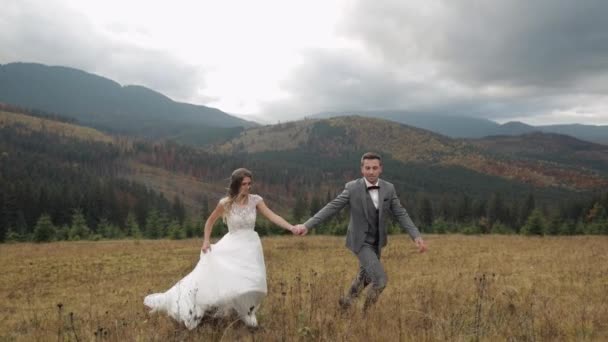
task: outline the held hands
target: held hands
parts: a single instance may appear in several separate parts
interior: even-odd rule
[[[303,236],[307,234],[308,230],[303,224],[299,224],[292,226],[292,228],[290,230],[293,234],[299,236]]]

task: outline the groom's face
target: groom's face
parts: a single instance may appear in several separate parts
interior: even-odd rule
[[[369,183],[375,184],[378,180],[379,177],[382,172],[382,165],[378,159],[364,159],[361,168],[362,175],[366,178]]]

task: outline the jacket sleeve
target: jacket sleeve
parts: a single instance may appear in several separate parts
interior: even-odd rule
[[[408,233],[411,239],[413,240],[421,236],[419,229],[415,225],[407,212],[403,207],[397,195],[395,190],[393,189],[392,193],[392,197],[390,199],[390,210],[392,214],[398,222],[400,226],[403,231]]]
[[[327,220],[336,214],[348,204],[350,196],[349,192],[348,187],[344,187],[346,188],[333,200],[326,205],[318,212],[312,217],[303,224],[309,229],[313,228],[323,222]]]

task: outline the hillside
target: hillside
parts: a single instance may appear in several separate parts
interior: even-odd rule
[[[13,63],[0,66],[0,102],[27,108],[37,109],[57,113],[75,118],[83,124],[107,131],[128,135],[136,135],[151,138],[162,138],[187,135],[184,139],[191,139],[190,135],[193,129],[197,129],[199,134],[214,133],[213,128],[250,127],[256,124],[230,115],[217,109],[203,106],[177,102],[153,90],[140,86],[123,86],[112,80],[76,69],[57,66],[49,66],[31,63]]]
[[[515,136],[495,136],[477,139],[468,140],[468,142],[484,150],[510,156],[516,158],[532,160],[542,160],[550,162],[558,162],[562,164],[580,168],[583,167],[596,170],[599,172],[605,172],[608,168],[608,146],[580,140],[570,136],[552,133],[547,133],[536,132]]]
[[[583,140],[601,144],[608,145],[608,125],[594,125],[572,124],[534,126],[518,122],[509,122],[502,124],[486,119],[451,113],[446,114],[436,113],[423,113],[398,110],[387,111],[365,111],[331,112],[316,114],[311,118],[325,118],[357,115],[374,118],[389,120],[424,129],[446,136],[454,138],[481,138],[486,136],[503,135],[517,135],[535,132],[555,133],[567,135]]]
[[[54,120],[34,117],[17,113],[4,111],[0,110],[0,127],[14,127],[25,132],[51,132],[58,135],[77,139],[85,141],[92,141],[110,143],[116,140],[109,135],[89,127],[80,126],[68,123],[60,122]]]
[[[152,143],[128,137],[115,137],[61,118],[35,116],[25,113],[0,111],[0,242],[8,235],[10,240],[31,239],[37,220],[47,213],[58,228],[57,239],[73,239],[100,236],[111,238],[133,236],[139,229],[148,239],[184,234],[191,237],[201,231],[186,218],[202,221],[225,192],[230,171],[245,166],[254,172],[254,193],[261,194],[272,209],[297,222],[319,209],[322,203],[331,200],[347,181],[360,176],[358,162],[363,151],[376,150],[383,154],[385,166],[384,177],[394,183],[403,203],[416,221],[431,229],[433,215],[455,222],[480,221],[478,230],[488,232],[492,222],[499,220],[516,231],[528,216],[533,205],[523,207],[522,198],[533,196],[538,204],[558,210],[562,220],[578,220],[581,215],[590,212],[595,189],[606,187],[604,163],[595,168],[526,156],[526,143],[520,152],[509,154],[486,143],[451,139],[423,130],[383,120],[354,117],[304,121],[254,128],[241,132],[238,138],[205,150],[172,142]],[[590,152],[586,162],[605,157],[605,151],[561,139],[564,145],[554,150],[554,156],[570,149]],[[324,233],[343,235],[343,216],[338,216],[334,222],[324,226]],[[84,222],[92,231],[83,235],[66,226],[72,222]],[[569,234],[584,230],[568,226],[558,229]],[[262,222],[259,229],[265,234],[271,232],[272,226]],[[542,135],[550,147],[555,137]],[[440,232],[456,228],[437,227]],[[592,225],[588,226],[590,233],[598,230]],[[539,144],[530,141],[529,149]],[[608,203],[607,194],[601,203]]]
[[[601,145],[590,144],[574,139],[565,144],[558,143],[564,136],[556,135],[541,135],[547,146],[555,146],[554,154],[533,157],[525,154],[526,144],[523,145],[521,153],[508,153],[505,145],[503,149],[489,148],[492,138],[486,138],[486,143],[452,139],[424,130],[385,120],[353,116],[327,119],[306,120],[278,125],[253,128],[242,132],[240,136],[212,149],[217,152],[230,154],[235,153],[248,153],[302,151],[318,153],[320,158],[330,158],[367,150],[379,151],[394,160],[406,164],[415,164],[438,167],[460,167],[478,173],[542,187],[560,187],[575,190],[586,190],[608,185],[606,158],[608,153]],[[561,161],[559,157],[571,149],[580,148],[580,156],[584,156],[584,166],[596,166],[592,168],[581,168],[579,164]],[[538,142],[530,141],[527,145],[539,147]],[[533,139],[537,135],[530,135],[527,140]]]

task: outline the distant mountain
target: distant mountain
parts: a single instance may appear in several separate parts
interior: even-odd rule
[[[563,134],[572,136],[581,139],[606,145],[608,145],[608,125],[596,125],[569,124],[567,125],[559,125],[537,126],[541,131],[545,132],[549,132]]]
[[[143,136],[151,138],[180,137],[186,135],[185,139],[192,139],[192,131],[195,135],[218,134],[216,128],[231,128],[226,131],[233,135],[234,127],[251,127],[257,124],[230,115],[214,108],[177,102],[153,90],[140,86],[123,86],[112,80],[72,68],[29,63],[13,63],[0,66],[0,102],[32,109],[38,109],[76,118],[81,123],[111,132]]]
[[[467,140],[472,144],[486,151],[502,155],[521,160],[532,160],[556,163],[579,170],[584,169],[591,170],[608,175],[608,146],[589,142],[577,139],[567,135],[552,133],[533,132],[516,136],[494,136],[477,139]]]
[[[314,115],[311,118],[325,118],[354,115],[389,120],[428,130],[437,133],[450,137],[457,138],[476,138],[491,135],[487,132],[494,132],[500,125],[492,120],[461,116],[439,115],[430,115],[423,113],[404,111],[349,111],[347,112],[327,112]]]
[[[340,164],[346,155],[354,158],[362,152],[369,150],[380,152],[392,160],[402,164],[401,170],[416,168],[428,176],[435,173],[434,180],[425,180],[426,185],[446,182],[458,188],[468,183],[471,187],[487,182],[509,181],[541,187],[555,187],[576,190],[588,190],[608,185],[608,148],[562,135],[541,133],[519,137],[521,148],[514,142],[508,146],[506,137],[489,137],[484,140],[476,141],[449,138],[429,131],[385,120],[356,116],[327,119],[311,119],[249,129],[243,132],[236,138],[212,148],[213,151],[231,155],[240,153],[255,154],[280,153],[281,158],[289,154],[292,161],[298,154],[301,160],[309,161],[314,158],[330,163]],[[467,176],[456,180],[453,176],[462,172],[454,168],[472,172]],[[410,180],[421,175],[410,175]],[[547,146],[543,151],[541,143]],[[576,156],[574,160],[567,159]]]
[[[579,124],[534,126],[519,122],[509,122],[502,124],[489,120],[463,116],[422,113],[403,111],[350,111],[346,112],[327,112],[314,115],[311,118],[327,118],[340,116],[357,115],[390,120],[421,128],[454,138],[478,138],[496,135],[519,135],[537,131],[563,134],[587,141],[608,145],[608,126],[583,125]]]
[[[513,122],[508,122],[498,126],[486,132],[485,136],[494,135],[518,135],[530,133],[540,131],[539,128],[521,122],[515,121],[511,121]]]

